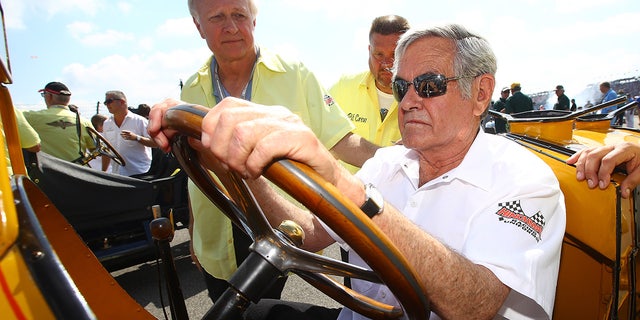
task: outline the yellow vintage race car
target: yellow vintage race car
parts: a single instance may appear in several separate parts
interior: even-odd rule
[[[271,228],[239,177],[231,173],[219,172],[217,181],[199,163],[198,154],[189,148],[185,137],[198,137],[204,110],[182,105],[171,110],[165,118],[165,124],[183,133],[174,142],[173,149],[187,173],[234,222],[244,228],[254,239],[253,252],[232,278],[233,288],[223,295],[205,317],[209,319],[237,319],[247,305],[258,300],[263,289],[277,277],[295,273],[342,304],[371,318],[390,319],[405,316],[411,319],[426,319],[429,314],[429,303],[411,268],[399,252],[354,204],[344,200],[334,189],[302,165],[286,160],[272,164],[265,175],[313,211],[360,254],[374,270],[367,270],[299,249],[304,236],[294,222],[284,222],[277,228]],[[512,115],[493,114],[507,120],[511,131],[504,136],[529,149],[545,161],[557,175],[566,199],[567,227],[563,245],[554,315],[554,319],[613,319],[638,317],[638,260],[637,190],[629,200],[621,198],[618,184],[625,176],[624,172],[616,173],[609,188],[592,190],[575,178],[575,168],[565,163],[568,157],[581,148],[628,141],[640,144],[640,131],[610,126],[609,120],[617,114],[589,115],[607,104],[579,112],[534,112]],[[0,139],[0,189],[2,196],[0,207],[0,318],[5,319],[148,319],[154,318],[119,286],[56,206],[35,183],[27,177],[9,87],[12,81],[6,54],[4,52],[0,70],[0,109],[4,139]],[[392,307],[360,296],[344,287],[330,276],[349,276],[388,284],[404,308]],[[182,297],[171,267],[171,257],[167,254],[165,262],[174,319],[186,319]],[[150,224],[154,239],[166,247],[171,235],[171,224],[159,217]],[[622,110],[636,106],[627,104]]]

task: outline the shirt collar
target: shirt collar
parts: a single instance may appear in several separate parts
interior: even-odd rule
[[[51,108],[58,108],[63,109],[70,110],[68,106],[66,105],[52,105],[48,107]]]
[[[475,186],[484,190],[488,190],[492,183],[492,177],[489,169],[485,170],[480,169],[487,167],[477,164],[487,164],[492,162],[491,153],[487,151],[490,148],[487,134],[480,129],[475,139],[462,161],[457,167],[426,183],[423,187],[433,185],[439,183],[446,183],[456,179]],[[397,172],[404,171],[406,176],[409,177],[416,188],[418,188],[419,168],[418,152],[407,148],[403,161],[398,162],[392,172]]]
[[[267,49],[260,47],[260,54],[258,57],[256,68],[254,72],[254,79],[258,76],[260,67],[258,66],[262,66],[270,71],[282,73],[286,72],[286,69],[277,55],[274,54]],[[212,82],[212,78],[211,74],[213,71],[210,67],[214,56],[212,54],[204,65],[196,72],[197,76],[197,79],[189,84],[191,88],[194,87],[199,86],[202,81],[205,84]],[[205,88],[209,85],[204,85]]]

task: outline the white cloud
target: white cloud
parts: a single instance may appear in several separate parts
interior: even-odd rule
[[[137,40],[136,43],[137,48],[140,48],[141,50],[148,51],[152,50],[154,48],[154,44],[155,44],[154,38],[150,37],[144,37],[142,38]]]
[[[137,38],[133,33],[117,31],[118,30],[107,30],[102,32],[91,32],[87,33],[73,32],[72,35],[81,43],[88,46],[93,47],[110,47],[118,45],[124,42],[132,42]]]
[[[25,12],[25,3],[21,0],[6,0],[2,3],[5,16],[5,23],[7,28],[12,29],[24,29],[25,25],[23,20]]]
[[[399,0],[392,1],[384,0],[351,0],[347,1],[343,0],[304,1],[295,0],[281,0],[282,4],[278,5],[292,8],[296,11],[304,13],[315,12],[319,12],[325,15],[331,20],[352,19],[360,17],[365,17],[368,19],[378,16],[395,12],[398,7],[403,5],[405,1]]]
[[[94,29],[94,25],[90,23],[77,21],[78,22],[74,22],[67,25],[66,28],[69,32],[73,38],[79,39],[88,34],[92,33]]]
[[[40,11],[44,12],[51,18],[58,14],[73,11],[78,11],[85,15],[94,16],[98,13],[101,8],[103,8],[109,4],[109,2],[105,0],[39,0],[30,2],[29,5],[33,11]]]
[[[168,52],[160,52],[149,55],[134,55],[130,56],[112,55],[103,58],[93,64],[87,65],[77,63],[71,64],[63,68],[62,75],[66,83],[73,92],[72,102],[80,106],[83,115],[89,116],[95,113],[96,102],[103,100],[106,90],[122,90],[127,96],[129,105],[136,106],[141,103],[153,104],[170,97],[179,99],[179,80],[185,81],[200,65],[204,63],[211,52],[205,47],[198,50],[175,50]],[[107,113],[105,106],[100,106],[100,113]]]
[[[560,13],[574,14],[581,11],[588,9],[596,8],[601,6],[604,4],[607,6],[613,5],[615,3],[620,1],[616,0],[610,0],[606,1],[596,0],[555,0],[554,3],[555,10]]]
[[[174,19],[169,19],[157,27],[156,33],[160,36],[191,37],[200,37],[194,24],[191,17],[190,16],[182,18]]]

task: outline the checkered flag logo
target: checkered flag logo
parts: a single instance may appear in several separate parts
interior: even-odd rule
[[[541,233],[545,224],[544,216],[539,211],[530,217],[525,214],[521,207],[519,199],[515,201],[507,202],[497,204],[499,208],[496,213],[499,217],[499,221],[517,226],[534,237],[537,241],[541,241]]]

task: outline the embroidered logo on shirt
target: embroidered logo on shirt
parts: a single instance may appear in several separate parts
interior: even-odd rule
[[[324,101],[327,106],[330,107],[334,105],[334,100],[330,95],[326,94],[324,96]]]
[[[499,209],[496,213],[499,217],[499,221],[515,225],[531,235],[539,242],[541,239],[541,233],[545,224],[544,216],[539,211],[530,217],[524,213],[520,205],[520,200],[497,204],[499,205]]]
[[[363,117],[359,114],[348,113],[347,115],[349,119],[353,122],[356,122],[367,123],[368,118]]]
[[[75,123],[74,123],[60,119],[60,120],[55,121],[47,123],[46,124],[50,126],[57,127],[59,127],[63,129],[66,129],[66,127],[70,127],[75,126]]]

